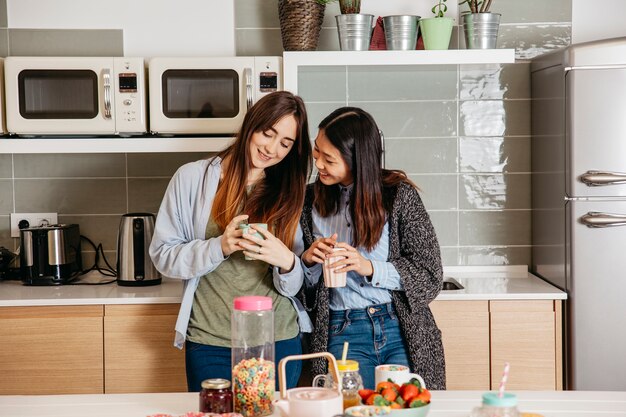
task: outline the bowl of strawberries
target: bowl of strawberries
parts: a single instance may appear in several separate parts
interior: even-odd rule
[[[364,389],[359,391],[362,401],[365,405],[384,406],[390,407],[391,410],[390,417],[424,417],[428,414],[430,407],[431,394],[416,378],[412,378],[411,380],[401,385],[395,383],[391,380],[384,381],[377,383],[376,390]]]

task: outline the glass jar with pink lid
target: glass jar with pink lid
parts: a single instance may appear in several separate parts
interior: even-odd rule
[[[234,411],[240,413],[245,417],[259,417],[272,414],[275,385],[274,319],[271,298],[259,296],[242,296],[234,299],[234,305],[231,322],[232,334],[232,380]]]

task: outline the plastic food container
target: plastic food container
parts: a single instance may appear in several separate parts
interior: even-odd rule
[[[234,411],[240,413],[245,417],[259,417],[272,414],[275,385],[274,321],[271,298],[256,296],[235,297],[231,324],[232,330],[232,382],[234,402]]]

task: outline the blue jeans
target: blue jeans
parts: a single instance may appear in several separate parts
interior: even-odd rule
[[[330,312],[329,336],[328,351],[338,359],[342,356],[344,342],[349,342],[347,358],[359,362],[359,372],[363,380],[364,388],[375,389],[375,367],[382,364],[396,364],[409,366],[409,359],[404,339],[402,335],[398,319],[395,314],[392,304],[373,305],[363,309],[356,309]]]
[[[231,352],[231,348],[200,344],[189,341],[186,341],[185,350],[185,358],[187,382],[189,392],[199,392],[201,389],[201,382],[210,378],[223,378],[231,381],[232,377]],[[289,355],[299,355],[303,352],[300,337],[298,336],[294,338],[275,342],[276,388],[278,391],[278,365],[281,359]],[[287,388],[292,388],[296,386],[300,376],[302,365],[302,361],[291,361],[287,363],[286,370]]]

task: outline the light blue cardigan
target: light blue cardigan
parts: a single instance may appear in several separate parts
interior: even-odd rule
[[[221,237],[205,239],[206,228],[221,172],[221,160],[217,158],[188,163],[178,169],[172,178],[168,186],[157,216],[155,229],[149,252],[155,266],[166,277],[183,280],[184,287],[182,300],[175,328],[176,333],[174,345],[181,350],[184,344],[194,298],[194,294],[201,278],[218,267],[225,260],[221,247]],[[273,267],[273,283],[279,293],[289,298],[298,313],[299,326],[302,332],[312,332],[312,323],[301,303],[295,297],[303,283],[303,271],[300,261],[297,256],[294,268],[288,274],[279,274],[278,267]],[[294,243],[294,253],[299,256],[303,250],[302,232],[299,225]]]

